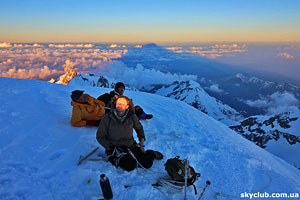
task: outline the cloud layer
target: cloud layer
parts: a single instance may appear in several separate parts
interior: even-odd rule
[[[247,51],[248,49],[246,45],[245,44],[241,45],[235,44],[214,44],[216,45],[208,46],[195,46],[186,48],[180,47],[168,47],[167,49],[175,52],[176,53],[187,53],[198,54],[205,57],[214,59],[215,58],[225,56],[231,56],[235,53],[242,53]]]
[[[264,98],[252,101],[253,100],[247,100],[245,103],[250,106],[265,109],[266,113],[271,115],[274,114],[278,114],[284,112],[291,111],[298,112],[300,111],[298,106],[300,102],[296,99],[294,95],[286,91],[281,93],[280,92],[276,92],[266,98]]]
[[[198,76],[194,75],[182,75],[178,74],[164,73],[158,70],[144,68],[142,65],[138,64],[135,68],[131,68],[127,67],[124,63],[120,62],[116,62],[111,64],[107,67],[107,71],[104,73],[111,77],[126,83],[138,89],[144,86],[152,84],[169,84],[177,80],[179,81],[192,80],[196,80]]]
[[[211,85],[208,89],[213,92],[217,93],[221,93],[225,92],[221,89],[220,89],[218,84],[215,84]]]
[[[282,57],[286,59],[291,59],[295,57],[293,56],[288,53],[284,52],[285,53],[280,53],[276,56]]]
[[[50,80],[50,78],[56,78],[71,69],[77,69],[81,72],[102,71],[105,65],[112,62],[127,53],[127,49],[122,48],[106,49],[102,49],[100,46],[96,47],[92,44],[51,44],[47,45],[41,44],[14,44],[3,42],[5,43],[0,43],[0,76],[14,78],[36,79],[43,80]]]

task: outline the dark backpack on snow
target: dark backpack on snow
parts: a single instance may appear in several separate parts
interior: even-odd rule
[[[165,168],[167,172],[172,178],[173,180],[181,182],[185,182],[185,161],[178,158],[180,158],[181,157],[177,156],[174,158],[168,159],[166,163],[165,164]],[[200,173],[196,173],[194,169],[194,168],[189,165],[188,164],[187,171],[187,184],[188,186],[192,185],[195,187],[193,183],[200,177]]]

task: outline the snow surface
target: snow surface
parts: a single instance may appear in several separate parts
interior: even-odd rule
[[[142,170],[129,172],[116,168],[106,161],[92,162],[86,162],[77,167],[79,155],[85,155],[99,145],[95,138],[97,127],[87,127],[77,128],[70,125],[71,112],[70,97],[71,90],[82,89],[92,96],[96,97],[103,93],[110,91],[110,89],[79,86],[68,86],[39,81],[4,78],[0,78],[0,193],[0,199],[93,199],[101,198],[102,194],[99,184],[99,175],[104,173],[109,177],[114,195],[114,199],[166,199],[160,191],[151,186],[160,177],[166,175],[164,164],[168,158],[178,155],[184,158],[188,158],[195,171],[201,173],[201,177],[195,182],[199,195],[194,194],[192,186],[188,188],[187,199],[197,199],[208,179],[212,183],[207,189],[202,199],[240,199],[241,192],[300,192],[300,171],[281,159],[258,147],[219,122],[183,102],[157,95],[134,91],[125,91],[126,95],[133,99],[135,104],[141,105],[145,111],[154,115],[153,119],[142,122],[146,136],[146,149],[154,149],[163,152],[165,156],[162,161],[155,161],[151,170]],[[171,193],[163,188],[161,189],[169,199],[183,199],[183,193]],[[101,146],[97,154],[104,155],[104,150]],[[124,185],[130,186],[126,189]]]

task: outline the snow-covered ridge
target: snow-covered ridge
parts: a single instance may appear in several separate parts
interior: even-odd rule
[[[169,85],[153,85],[144,87],[142,91],[150,92],[164,96],[169,97],[185,102],[190,105],[216,119],[226,124],[233,124],[233,121],[237,121],[242,119],[242,115],[234,109],[211,96],[206,93],[203,89],[200,84],[196,82],[191,80],[192,81],[182,81],[180,82],[176,81]]]
[[[119,82],[119,81],[113,78],[106,76],[96,76],[93,74],[78,74],[78,75],[74,77],[69,81],[68,85],[75,87],[82,86],[101,87],[105,88],[109,88],[113,89],[116,83]],[[127,90],[137,90],[137,89],[125,83],[126,89]]]
[[[251,76],[244,75],[244,74],[239,73],[234,76],[242,81],[242,82],[246,83],[259,84],[263,86],[261,87],[267,87],[271,86],[275,84],[274,82],[266,81],[263,80],[259,78]]]
[[[94,97],[111,90],[100,87],[61,85],[38,81],[0,78],[0,90],[1,94],[0,115],[0,197],[4,199],[94,199],[101,198],[101,191],[99,185],[99,175],[105,173],[110,179],[115,199],[145,199],[145,195],[150,199],[166,199],[163,195],[151,185],[159,177],[167,175],[164,169],[164,164],[168,158],[179,155],[183,158],[189,158],[190,163],[201,176],[195,184],[200,192],[208,179],[212,183],[206,191],[202,199],[205,200],[230,198],[239,199],[242,192],[281,192],[294,193],[299,191],[300,185],[300,171],[286,162],[260,148],[237,134],[226,126],[183,102],[172,99],[137,91],[128,91],[124,93],[146,110],[151,112],[155,117],[149,121],[142,122],[146,136],[146,148],[159,150],[165,154],[163,161],[155,161],[152,170],[161,173],[156,173],[139,169],[143,174],[144,178],[135,171],[129,173],[114,167],[106,161],[94,162],[87,162],[78,167],[76,163],[80,154],[86,154],[99,145],[95,138],[97,127],[89,127],[77,128],[70,125],[71,110],[70,101],[70,92],[75,89],[82,89]],[[171,193],[162,188],[162,190],[169,199],[183,199],[183,193]],[[198,199],[199,195],[194,195],[193,188],[189,187],[187,197],[189,199]],[[104,155],[104,149],[100,147],[99,154]],[[126,189],[124,185],[130,185]]]
[[[298,168],[300,168],[300,161],[299,157],[300,151],[300,113],[287,112],[276,115],[270,116],[253,116],[243,120],[238,125],[229,127],[238,133],[259,146],[280,157],[294,165]]]

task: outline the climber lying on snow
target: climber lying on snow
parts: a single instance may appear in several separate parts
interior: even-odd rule
[[[88,125],[91,126],[98,126],[100,122],[101,119],[105,113],[105,109],[104,108],[105,104],[101,101],[94,98],[87,94],[84,94],[84,91],[76,90],[72,92],[71,96],[72,102],[71,100],[71,105],[73,106],[71,122],[71,125],[74,126],[80,127]]]
[[[160,152],[151,150],[144,151],[144,145],[145,137],[143,128],[137,117],[134,113],[133,109],[134,109],[131,101],[128,97],[124,96],[119,96],[112,108],[111,112],[105,115],[101,121],[98,129],[96,137],[98,141],[106,150],[106,154],[108,155],[108,159],[113,165],[118,166],[128,171],[135,169],[137,165],[137,161],[145,168],[151,168],[154,159],[162,160],[163,156]],[[134,141],[133,134],[133,130],[134,128],[139,139],[139,145]]]

